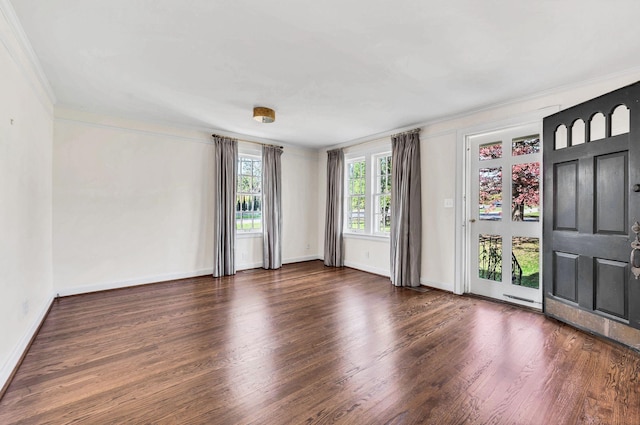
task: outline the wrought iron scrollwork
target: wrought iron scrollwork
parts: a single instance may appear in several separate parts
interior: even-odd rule
[[[631,229],[635,234],[635,240],[631,244],[632,250],[630,256],[630,263],[631,271],[636,280],[640,278],[640,241],[639,237],[640,229],[640,224],[636,221],[633,225]]]

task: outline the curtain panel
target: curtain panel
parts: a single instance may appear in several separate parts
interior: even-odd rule
[[[420,150],[419,128],[408,132],[392,136],[392,176],[391,199],[391,226],[390,237],[391,283],[396,286],[411,286],[415,287],[420,285],[421,243],[422,233],[421,188]]]
[[[282,220],[281,197],[282,190],[281,175],[281,156],[283,152],[282,148],[278,146],[263,146],[262,151],[262,180],[263,202],[262,215],[263,213],[263,269],[279,269],[282,265],[282,235]]]
[[[343,211],[344,197],[343,193],[344,189],[344,154],[342,149],[336,149],[327,152],[327,184],[326,207],[325,233],[324,244],[324,262],[325,266],[340,267],[344,266],[343,236]]]
[[[235,249],[236,221],[235,217],[236,199],[238,148],[237,140],[214,135],[214,170],[213,199],[214,203],[213,210],[213,276],[217,277],[236,274],[234,253]]]

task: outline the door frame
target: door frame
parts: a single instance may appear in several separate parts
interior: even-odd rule
[[[470,217],[470,203],[467,198],[469,194],[468,175],[470,160],[468,145],[468,137],[473,135],[531,124],[539,124],[542,130],[542,118],[560,111],[560,105],[555,105],[512,117],[504,120],[489,122],[457,130],[456,139],[455,223],[455,252],[454,293],[460,295],[469,291],[469,265],[470,253],[469,232],[467,224]],[[539,268],[541,277],[543,264]]]

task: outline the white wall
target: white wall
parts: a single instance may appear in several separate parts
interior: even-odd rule
[[[456,146],[459,142],[457,133],[472,127],[495,123],[515,118],[552,106],[564,109],[616,89],[640,80],[640,73],[636,72],[607,78],[540,94],[533,97],[428,124],[421,127],[421,158],[423,222],[421,276],[421,282],[426,285],[450,291],[454,291],[455,269],[455,219],[456,209],[443,207],[445,199],[456,199]],[[345,242],[345,260],[348,266],[388,276],[390,268],[389,263],[389,245],[371,240],[346,237]],[[322,151],[317,179],[321,182],[326,180],[326,151]],[[322,242],[324,235],[324,214],[318,224],[319,252],[323,252]],[[326,184],[321,184],[321,191],[318,195],[320,210],[324,212]],[[371,136],[372,142],[379,139],[380,135]]]
[[[4,385],[17,363],[53,299],[52,274],[51,171],[53,106],[46,89],[41,83],[36,70],[7,17],[7,11],[0,8],[0,239],[0,388]]]
[[[324,216],[324,211],[320,212],[318,208],[317,183],[317,176],[319,163],[317,150],[313,151],[289,147],[285,147],[282,157],[282,191],[283,227],[282,231],[283,245],[283,262],[296,262],[319,258],[322,251],[318,250],[317,225],[319,219]]]
[[[63,295],[206,274],[212,272],[212,214],[213,146],[210,133],[175,128],[58,108],[56,112],[54,139],[53,205],[54,285],[57,292]],[[283,179],[283,261],[288,262],[318,257],[315,235],[317,198],[311,188],[317,172],[317,152],[286,147],[282,159]],[[237,269],[262,266],[262,240],[258,238],[239,238],[236,249]]]

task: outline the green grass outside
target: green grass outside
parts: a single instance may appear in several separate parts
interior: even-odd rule
[[[539,240],[536,238],[516,238],[512,250],[522,270],[521,286],[523,286],[537,289],[539,286]],[[496,272],[490,276],[488,270],[480,268],[478,276],[481,278],[497,281],[502,281],[502,272]],[[499,244],[496,248],[501,251],[502,248]]]
[[[539,239],[535,238],[515,238],[520,240],[519,244],[513,246],[513,252],[517,259],[522,269],[522,275],[521,286],[535,288],[539,288]]]

